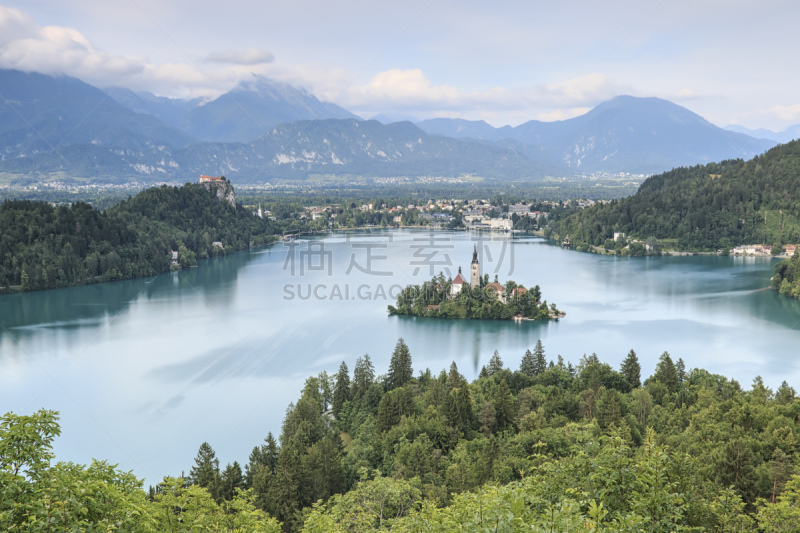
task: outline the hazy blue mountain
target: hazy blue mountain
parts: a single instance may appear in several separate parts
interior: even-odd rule
[[[189,111],[203,102],[202,97],[188,100],[176,98],[160,97],[148,92],[135,92],[126,88],[118,87],[104,90],[116,101],[134,112],[155,116],[169,126],[180,128],[180,123],[182,119]]]
[[[727,130],[745,134],[755,138],[766,139],[779,143],[786,143],[800,138],[800,124],[794,125],[780,132],[776,132],[762,128],[753,130],[739,125],[730,125],[725,128]]]
[[[380,113],[370,118],[369,120],[374,120],[386,125],[397,122],[403,122],[405,121],[415,123],[419,122],[418,118],[408,114],[398,113]]]
[[[378,177],[401,176],[455,176],[471,174],[495,179],[535,179],[550,175],[566,176],[570,171],[554,163],[543,149],[511,141],[500,143],[428,135],[409,121],[384,125],[376,121],[361,121],[353,119],[329,119],[281,124],[252,143],[195,143],[179,149],[116,150],[90,144],[69,147],[58,154],[50,153],[0,162],[0,171],[19,173],[56,172],[102,178],[113,176],[118,180],[157,181],[194,180],[201,174],[224,175],[239,182],[259,183],[274,179],[304,179],[313,174],[322,174]]]
[[[134,112],[116,102],[102,91],[75,78],[64,76],[54,76],[10,70],[0,69],[0,92],[6,103],[0,107],[0,158],[12,158],[34,154],[72,144],[89,143],[104,146],[124,147],[128,149],[138,149],[153,145],[183,146],[192,140],[190,136],[169,127],[155,117]]]
[[[596,171],[650,173],[667,170],[677,166],[690,165],[734,158],[749,158],[771,148],[775,143],[719,128],[687,109],[662,99],[620,96],[598,106],[584,115],[563,121],[548,122],[530,121],[516,127],[494,128],[482,121],[466,121],[459,119],[436,119],[418,123],[425,132],[458,137],[469,137],[495,141],[506,138],[547,148],[567,166],[577,171],[588,172]]]
[[[490,178],[525,179],[596,171],[650,173],[679,166],[740,157],[747,158],[772,146],[774,142],[720,129],[682,107],[656,98],[618,97],[577,118],[557,122],[531,121],[516,127],[494,128],[481,120],[437,119],[424,121],[418,126],[408,122],[363,121],[336,105],[323,103],[307,92],[258,77],[203,105],[124,90],[113,90],[113,97],[74,78],[0,70],[0,92],[7,102],[0,112],[0,170],[32,175],[39,172],[118,180],[137,179],[159,181],[193,179],[199,174],[221,174],[249,182],[265,181],[271,178],[303,179],[312,174],[368,176],[450,176],[473,174]],[[215,141],[190,144],[189,132],[194,138]],[[170,127],[165,122],[178,123],[185,133]]]
[[[277,126],[274,130],[257,141],[254,146],[263,145],[265,150],[276,150],[271,164],[272,172],[290,175],[298,171],[305,172],[383,176],[448,176],[471,174],[493,178],[539,178],[550,172],[563,173],[563,169],[550,164],[534,150],[516,151],[495,143],[428,135],[418,127],[408,122],[400,122],[384,125],[376,121],[328,120],[324,121],[301,121]]]
[[[256,78],[240,83],[236,88],[212,101],[196,106],[183,116],[180,122],[181,129],[202,140],[225,142],[248,142],[258,138],[279,124],[292,121],[337,118],[361,118],[334,104],[322,102],[307,91],[263,78]]]
[[[484,121],[475,121],[463,119],[437,118],[420,121],[417,125],[428,133],[457,138],[469,138],[487,140],[499,140],[503,138],[513,138],[513,133],[504,137],[500,130],[493,127]],[[506,131],[513,129],[507,126]]]

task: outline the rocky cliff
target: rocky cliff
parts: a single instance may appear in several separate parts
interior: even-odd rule
[[[216,196],[219,201],[226,201],[236,209],[236,200],[233,186],[229,181],[218,181],[204,182],[199,184],[210,191],[215,192]]]

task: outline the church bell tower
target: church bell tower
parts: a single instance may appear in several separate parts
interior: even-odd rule
[[[470,288],[473,289],[480,286],[480,268],[477,251],[477,245],[474,249],[473,258],[471,264],[471,271]]]

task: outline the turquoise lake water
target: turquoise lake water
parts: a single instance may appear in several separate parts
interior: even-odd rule
[[[497,349],[506,365],[516,369],[525,350],[541,339],[549,359],[561,355],[576,364],[583,354],[595,353],[616,368],[631,348],[639,355],[643,375],[651,374],[662,351],[684,359],[688,368],[701,367],[739,380],[746,389],[758,374],[774,389],[784,380],[800,389],[800,303],[767,290],[775,261],[768,258],[740,258],[709,256],[628,258],[576,253],[532,237],[475,241],[476,234],[422,232],[396,231],[341,235],[252,250],[203,262],[198,268],[145,279],[31,293],[0,296],[0,410],[27,414],[42,407],[61,411],[62,435],[55,443],[58,458],[85,463],[94,457],[108,459],[152,483],[164,476],[188,472],[201,442],[209,441],[223,464],[237,460],[244,465],[250,452],[271,430],[277,437],[286,408],[298,396],[306,377],[324,370],[334,374],[344,359],[352,371],[357,357],[369,352],[379,374],[385,372],[396,340],[403,336],[411,350],[415,372],[427,368],[437,373],[453,362],[471,380]],[[386,309],[400,287],[430,279],[430,272],[448,268],[453,277],[460,265],[467,274],[474,245],[481,249],[482,271],[529,286],[540,284],[544,298],[568,313],[558,322],[456,321],[389,316]]]

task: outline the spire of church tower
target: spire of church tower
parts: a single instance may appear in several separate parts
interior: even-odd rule
[[[477,246],[475,246],[470,271],[470,287],[473,289],[480,286],[480,268],[477,251]]]

